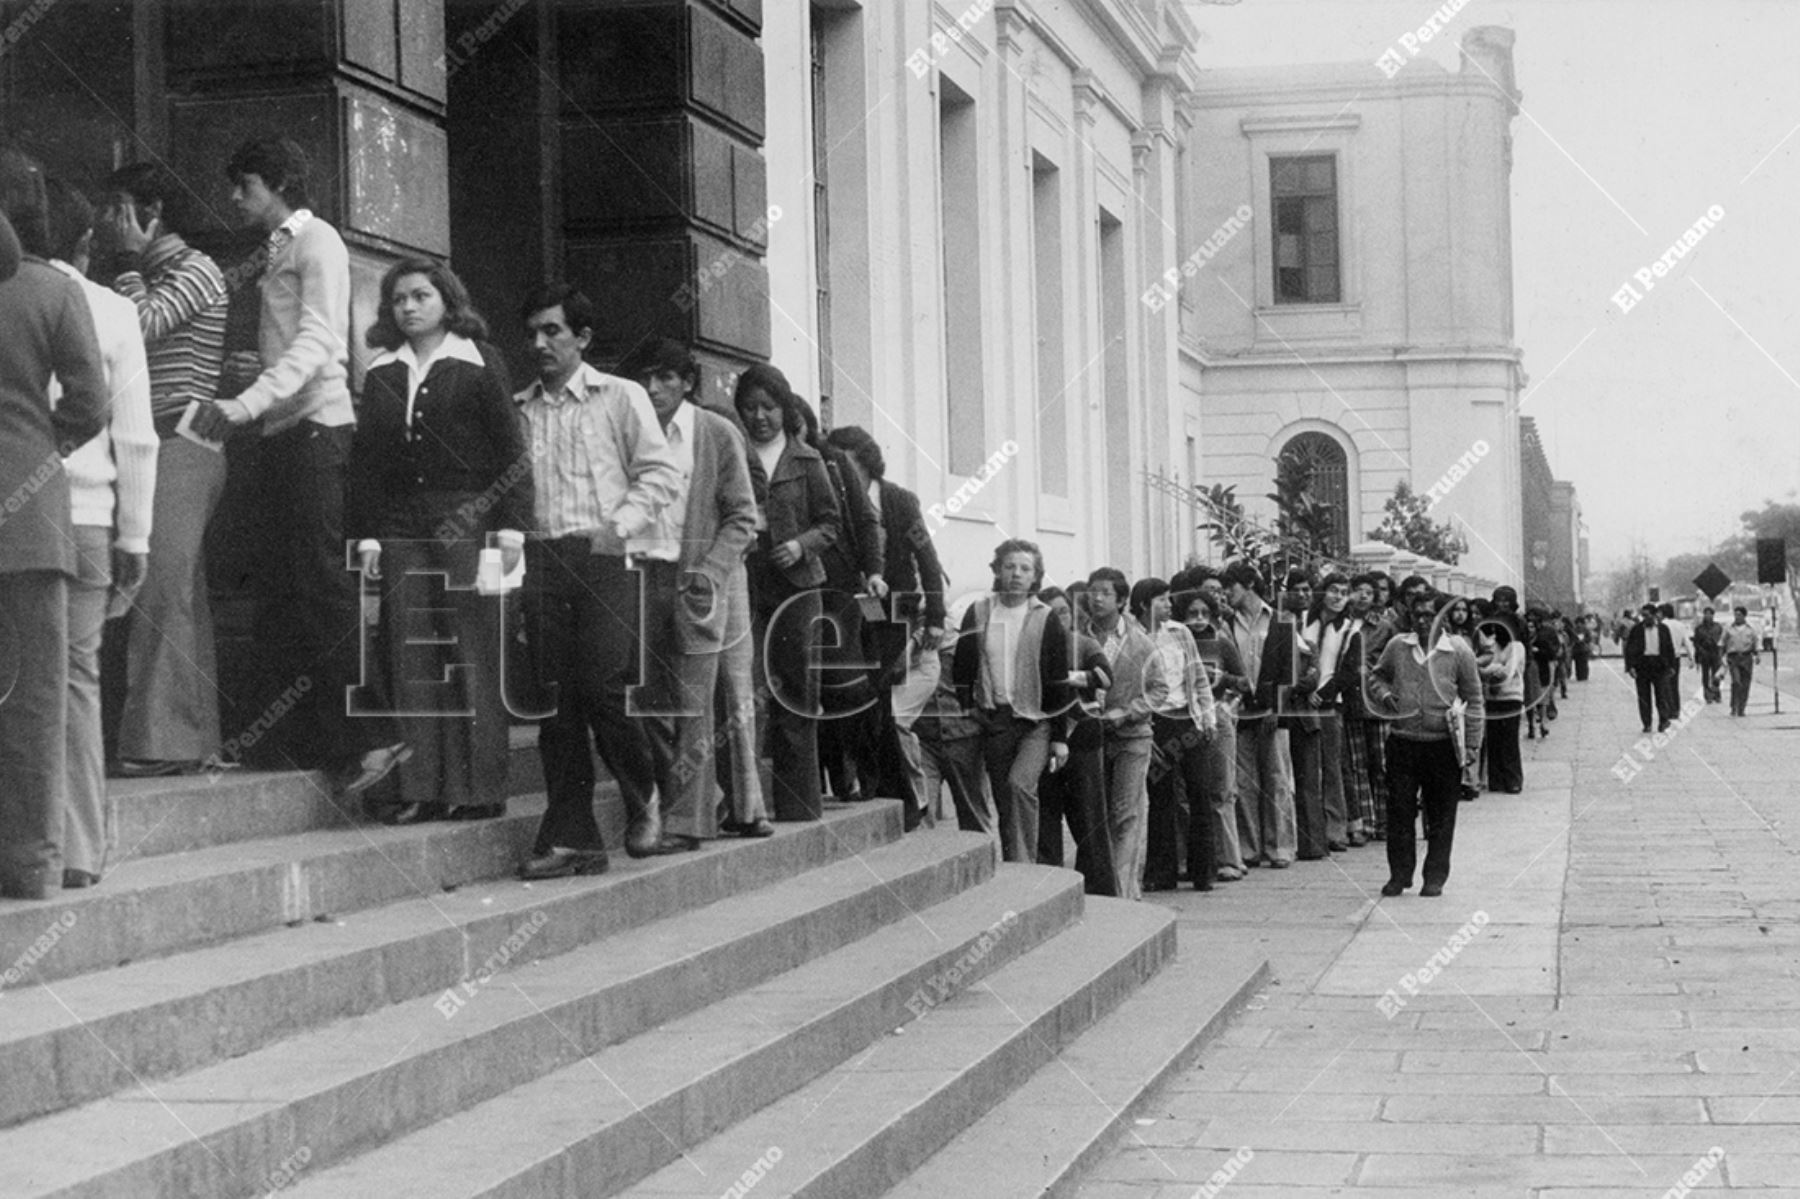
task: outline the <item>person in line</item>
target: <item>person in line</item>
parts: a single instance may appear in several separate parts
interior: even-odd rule
[[[519,312],[538,364],[539,378],[515,397],[527,423],[529,445],[543,449],[533,468],[535,529],[526,541],[523,603],[533,679],[544,691],[534,708],[552,704],[538,731],[548,802],[530,857],[520,868],[521,878],[542,879],[604,872],[610,864],[593,809],[596,748],[623,796],[628,817],[626,852],[642,856],[659,842],[654,756],[647,727],[630,711],[628,686],[641,664],[640,604],[645,623],[656,626],[657,606],[670,600],[645,587],[626,561],[627,542],[646,533],[681,490],[680,470],[648,396],[638,383],[601,372],[584,360],[597,318],[592,300],[567,283],[550,283],[527,296]]]
[[[1408,630],[1390,640],[1368,681],[1377,712],[1391,721],[1388,754],[1390,801],[1387,844],[1389,876],[1380,893],[1394,898],[1413,885],[1416,866],[1416,826],[1422,810],[1429,842],[1422,873],[1421,897],[1439,897],[1450,874],[1463,759],[1459,759],[1450,724],[1452,703],[1462,700],[1468,725],[1484,719],[1482,686],[1473,653],[1459,638],[1448,635],[1435,617],[1436,601],[1429,590],[1414,592]]]
[[[351,446],[347,519],[364,577],[380,585],[386,689],[411,756],[398,767],[398,798],[373,813],[386,823],[483,819],[504,815],[511,726],[502,688],[502,598],[477,585],[483,549],[497,550],[501,575],[511,575],[523,560],[525,532],[534,526],[532,459],[501,356],[461,281],[448,266],[429,258],[408,257],[393,264],[381,279],[377,316],[365,339],[377,353],[365,375],[361,417]]]
[[[913,724],[921,752],[924,801],[928,811],[935,809],[944,786],[948,784],[959,830],[986,834],[1000,848],[999,819],[982,761],[982,727],[974,713],[959,700],[954,678],[954,653],[959,642],[946,639],[937,648],[938,669],[933,687]]]
[[[1278,869],[1290,867],[1297,853],[1297,828],[1292,767],[1287,732],[1279,727],[1276,710],[1278,687],[1293,684],[1294,646],[1290,624],[1282,622],[1260,594],[1264,583],[1254,567],[1240,560],[1228,564],[1221,576],[1228,604],[1225,633],[1234,643],[1254,690],[1245,695],[1238,717],[1237,742],[1238,819],[1245,867],[1266,865]]]
[[[234,202],[247,225],[267,231],[267,264],[260,280],[259,375],[237,396],[200,409],[194,430],[214,439],[257,420],[262,424],[256,472],[264,509],[254,574],[257,641],[268,663],[270,688],[279,692],[301,677],[313,679],[302,701],[280,726],[299,765],[327,767],[341,800],[359,795],[379,783],[410,753],[386,713],[351,713],[348,692],[360,682],[361,603],[357,576],[346,569],[344,510],[346,476],[356,420],[348,385],[350,272],[348,252],[339,233],[309,208],[306,153],[289,137],[248,140],[225,164]]]
[[[885,458],[871,434],[858,426],[845,426],[833,430],[827,441],[846,452],[879,515],[885,545],[881,577],[888,590],[891,619],[872,625],[868,645],[889,682],[897,682],[911,670],[933,662],[945,632],[945,577],[916,493],[888,479]],[[907,726],[910,716],[896,716],[893,687],[880,685],[878,718],[875,723],[882,795],[897,795],[907,801],[911,819],[923,815],[923,778],[916,739]]]
[[[79,578],[69,484],[62,460],[105,428],[109,391],[92,316],[80,286],[43,259],[49,243],[44,175],[39,164],[15,148],[0,146],[0,210],[16,233],[24,253],[15,272],[0,289],[0,425],[9,431],[0,441],[0,494],[19,497],[32,518],[0,520],[0,617],[10,623],[15,646],[14,681],[0,709],[0,897],[41,901],[56,881],[67,794],[67,709],[70,581]],[[47,390],[52,374],[62,383],[62,397],[53,407]]]
[[[1371,573],[1351,578],[1343,645],[1333,677],[1322,685],[1324,702],[1335,704],[1343,722],[1342,774],[1348,827],[1347,844],[1354,848],[1372,840],[1385,841],[1387,796],[1384,764],[1385,722],[1371,716],[1365,692],[1366,672],[1372,664],[1365,649],[1371,633],[1376,580]]]
[[[1757,629],[1747,623],[1747,609],[1742,605],[1733,608],[1733,624],[1723,631],[1722,646],[1731,684],[1730,708],[1732,717],[1740,717],[1745,715],[1754,668],[1759,661]]]
[[[1127,614],[1130,591],[1125,575],[1115,568],[1102,567],[1091,572],[1087,581],[1091,631],[1110,667],[1110,682],[1099,697],[1106,760],[1108,825],[1121,899],[1141,899],[1148,835],[1148,773],[1154,752],[1152,713],[1167,702],[1167,684],[1154,644],[1141,623]]]
[[[94,237],[94,208],[82,193],[54,176],[46,181],[54,267],[78,283],[91,311],[107,380],[110,407],[107,427],[65,460],[78,569],[68,588],[67,791],[62,843],[64,888],[90,887],[101,880],[112,841],[107,815],[99,649],[108,609],[128,606],[145,577],[156,485],[158,440],[152,423],[150,382],[136,308],[128,300],[86,278]],[[52,403],[60,399],[60,386],[52,381]]]
[[[1313,794],[1318,796],[1314,818],[1319,822],[1316,837],[1323,840],[1325,854],[1349,849],[1349,819],[1342,767],[1344,733],[1340,697],[1333,684],[1346,647],[1351,624],[1348,577],[1333,571],[1320,580],[1319,590],[1306,616],[1301,640],[1311,653],[1307,676],[1295,693],[1296,706],[1312,709],[1315,729],[1304,734],[1290,729],[1290,744],[1297,776],[1306,777]],[[1309,760],[1304,762],[1298,746],[1309,741]],[[1300,857],[1305,857],[1306,839],[1302,836]],[[1296,784],[1297,808],[1301,788]]]
[[[645,584],[674,590],[663,627],[646,629],[650,670],[659,677],[655,697],[664,707],[651,721],[663,834],[652,848],[660,854],[692,850],[721,832],[714,795],[715,695],[732,608],[748,609],[749,597],[744,557],[755,536],[757,515],[744,440],[731,420],[696,405],[701,369],[686,346],[667,338],[644,347],[622,370],[644,386],[682,474],[683,488],[641,541],[632,542],[634,558],[645,571]],[[753,775],[754,788],[732,815],[733,832],[750,836],[771,836],[775,830],[763,811],[760,780]]]
[[[806,439],[805,409],[781,370],[759,363],[743,371],[736,384],[733,403],[749,437],[749,451],[768,482],[763,524],[749,559],[755,649],[761,666],[756,676],[768,689],[766,736],[772,767],[773,808],[776,821],[818,820],[822,815],[819,734],[821,710],[820,652],[817,629],[823,614],[821,591],[828,579],[824,553],[840,537],[845,520],[821,455]]]
[[[1068,680],[1071,655],[1068,630],[1038,595],[1044,572],[1042,552],[1030,541],[1009,538],[998,546],[991,562],[993,592],[974,601],[964,618],[953,656],[953,681],[960,703],[974,711],[981,728],[982,756],[997,810],[999,836],[1004,861],[1036,863],[1040,820],[1038,782],[1046,769],[1061,770],[1068,760],[1067,715],[1072,705]],[[1116,861],[1122,891],[1126,883],[1121,864]]]
[[[1448,599],[1443,606],[1444,626],[1447,633],[1458,640],[1476,655],[1479,669],[1481,656],[1472,607],[1466,598],[1458,596]],[[1461,799],[1468,802],[1477,799],[1481,792],[1481,760],[1480,749],[1485,732],[1485,720],[1480,722],[1469,721],[1466,729],[1468,758],[1463,770],[1460,791]]]
[[[1188,877],[1195,890],[1212,891],[1217,862],[1212,816],[1214,804],[1203,746],[1214,737],[1218,719],[1208,677],[1195,640],[1185,624],[1173,621],[1168,582],[1149,576],[1132,585],[1131,613],[1151,636],[1165,685],[1164,699],[1152,707],[1153,762],[1149,778],[1149,806],[1143,890],[1174,890],[1178,883],[1178,868],[1184,827]]]
[[[1172,612],[1184,620],[1207,673],[1209,686],[1215,698],[1215,726],[1213,738],[1201,741],[1203,793],[1210,798],[1216,881],[1233,882],[1245,877],[1237,814],[1237,712],[1240,699],[1250,686],[1234,643],[1220,633],[1222,601],[1216,587],[1216,576],[1178,574],[1171,584],[1178,587],[1172,602]]]
[[[218,755],[221,745],[215,641],[204,550],[206,530],[225,490],[226,456],[178,434],[177,427],[190,405],[213,403],[224,362],[229,296],[224,278],[214,259],[185,242],[191,219],[187,188],[165,167],[144,163],[122,167],[108,179],[98,234],[120,268],[111,287],[133,303],[147,352],[152,417],[159,444],[147,573],[132,608],[108,634],[107,664],[101,673],[108,691],[122,691],[117,739],[118,774],[128,778],[190,773]]]
[[[1715,620],[1713,607],[1708,606],[1703,609],[1701,622],[1693,629],[1692,640],[1694,658],[1701,675],[1704,702],[1709,704],[1721,702],[1721,673],[1724,662],[1723,651],[1724,627]],[[1578,677],[1586,678],[1584,670]]]
[[[853,802],[876,798],[881,790],[880,739],[882,672],[870,664],[875,661],[861,599],[865,595],[877,605],[887,599],[888,587],[884,577],[885,537],[880,506],[869,495],[869,484],[848,452],[822,435],[816,412],[804,399],[797,399],[806,427],[805,440],[821,456],[843,519],[837,540],[821,552],[827,576],[820,602],[832,632],[819,647],[821,705],[824,715],[818,726],[819,753],[825,779],[836,801]]]
[[[1638,708],[1644,734],[1652,731],[1652,704],[1656,710],[1658,731],[1667,730],[1678,709],[1670,703],[1670,689],[1665,681],[1677,662],[1673,636],[1661,622],[1659,607],[1653,603],[1646,603],[1641,610],[1641,620],[1625,638],[1624,665],[1627,675],[1633,678],[1637,689]],[[1528,678],[1527,703],[1531,699]]]
[[[1044,588],[1040,596],[1069,631],[1074,657],[1068,681],[1073,694],[1068,727],[1069,759],[1060,770],[1046,770],[1039,783],[1040,825],[1037,863],[1059,867],[1064,864],[1064,824],[1076,843],[1075,869],[1083,875],[1086,894],[1117,896],[1118,887],[1107,818],[1104,731],[1097,699],[1110,683],[1110,666],[1088,628],[1078,605],[1085,605],[1085,584],[1073,584],[1067,594],[1056,588]]]
[[[1522,792],[1524,779],[1519,740],[1520,715],[1523,708],[1527,662],[1525,650],[1508,622],[1493,618],[1477,626],[1476,634],[1482,653],[1477,657],[1484,688],[1485,729],[1480,749],[1489,789],[1498,793],[1515,794]]]

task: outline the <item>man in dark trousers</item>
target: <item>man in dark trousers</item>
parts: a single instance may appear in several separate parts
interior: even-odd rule
[[[1627,674],[1635,679],[1641,723],[1646,734],[1652,731],[1651,716],[1653,702],[1658,716],[1657,731],[1667,730],[1675,715],[1667,680],[1676,665],[1674,641],[1668,629],[1662,625],[1657,605],[1646,603],[1641,610],[1642,620],[1625,636],[1624,663]]]
[[[1417,859],[1415,822],[1422,811],[1428,846],[1422,872],[1421,897],[1439,897],[1449,875],[1463,769],[1468,760],[1466,735],[1461,752],[1451,728],[1453,703],[1463,701],[1464,730],[1484,720],[1484,695],[1473,651],[1461,638],[1450,636],[1436,618],[1436,598],[1428,589],[1413,593],[1408,631],[1391,639],[1368,678],[1369,692],[1378,714],[1391,721],[1388,754],[1389,809],[1387,851],[1390,876],[1381,895],[1395,897],[1411,886]]]
[[[53,268],[42,256],[49,250],[44,177],[39,165],[16,150],[0,147],[0,212],[18,229],[26,255],[0,289],[0,501],[0,639],[0,656],[10,660],[17,673],[0,703],[0,897],[43,900],[49,894],[63,826],[66,788],[66,692],[68,680],[68,588],[77,571],[69,487],[62,460],[102,430],[109,394],[92,316],[79,285]],[[62,383],[63,393],[53,410],[47,388],[53,373]]]
[[[627,851],[637,856],[658,851],[655,759],[645,721],[630,714],[627,692],[641,653],[640,604],[653,624],[665,598],[644,589],[626,561],[628,542],[651,532],[659,515],[681,494],[682,473],[648,395],[639,383],[600,372],[584,360],[598,318],[593,302],[567,283],[545,285],[527,298],[520,310],[538,366],[538,380],[516,396],[537,458],[532,472],[538,528],[527,540],[523,602],[534,680],[553,692],[554,709],[540,725],[539,746],[549,801],[530,857],[518,871],[527,880],[602,873],[610,865],[593,809],[596,749],[617,782],[628,812]]]
[[[1709,704],[1721,701],[1721,669],[1723,665],[1723,651],[1724,627],[1714,619],[1714,610],[1711,606],[1704,608],[1700,624],[1695,627],[1692,636],[1694,657],[1701,674],[1704,702]]]
[[[865,647],[880,667],[877,732],[882,796],[898,796],[907,802],[909,827],[917,823],[926,807],[922,753],[916,736],[895,719],[891,683],[905,677],[909,670],[930,666],[945,632],[944,575],[916,493],[886,479],[884,454],[871,435],[859,426],[834,428],[827,440],[847,453],[859,476],[858,484],[875,495],[885,533],[883,568],[892,620],[866,625]]]

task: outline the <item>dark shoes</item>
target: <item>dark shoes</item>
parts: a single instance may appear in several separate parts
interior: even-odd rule
[[[197,773],[201,768],[201,763],[194,761],[172,760],[138,760],[126,759],[119,762],[114,773],[118,777],[128,779],[169,777]]]
[[[1351,842],[1345,841],[1332,841],[1328,843],[1328,851],[1334,853],[1347,851],[1350,846]]]
[[[448,819],[450,811],[444,804],[416,802],[390,806],[374,813],[376,819],[382,823],[396,826],[420,824]]]
[[[411,746],[403,742],[366,752],[356,765],[342,775],[335,786],[338,799],[347,799],[363,793],[383,780],[396,768],[412,756],[413,750]]]
[[[766,838],[775,835],[776,829],[768,819],[759,818],[749,822],[741,822],[730,820],[720,822],[720,832],[750,838]]]
[[[670,834],[660,837],[657,841],[632,848],[628,847],[628,852],[634,857],[664,856],[679,853],[696,851],[701,848],[701,839],[683,835]]]
[[[485,804],[465,805],[449,808],[445,818],[451,821],[472,821],[501,818],[505,815],[506,807],[504,802]]]
[[[65,890],[86,888],[97,884],[100,880],[100,875],[79,869],[65,868],[62,877],[62,885]]]
[[[1431,881],[1423,884],[1419,893],[1421,897],[1441,897],[1443,893],[1443,886],[1442,882]]]
[[[1400,895],[1411,886],[1410,881],[1391,879],[1381,888],[1381,894],[1385,897],[1395,897]]]
[[[520,878],[528,881],[553,879],[581,875],[597,875],[605,872],[610,864],[606,850],[582,850],[555,848],[523,864],[517,872]]]
[[[1146,880],[1143,884],[1142,891],[1147,892],[1157,892],[1174,891],[1177,886],[1176,882],[1169,880]]]

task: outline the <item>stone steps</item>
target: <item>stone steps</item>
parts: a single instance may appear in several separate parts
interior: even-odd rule
[[[314,921],[13,992],[4,998],[0,1046],[0,1127],[255,1050],[279,1038],[417,996],[436,996],[476,972],[516,931],[535,925],[529,939],[509,957],[513,966],[568,951],[602,937],[783,880],[881,846],[899,835],[891,805],[866,805],[858,810],[834,810],[819,824],[785,825],[775,838],[734,844],[729,855],[714,850],[638,863],[622,855],[608,875],[528,885],[486,880],[449,892],[435,891],[324,922]],[[980,853],[966,849],[950,863],[964,873],[985,868]],[[819,876],[828,896],[845,890],[843,877]],[[318,849],[316,835],[287,847],[298,854]],[[889,885],[898,896],[914,881],[905,873]],[[867,883],[866,867],[853,866],[848,881]],[[951,868],[929,858],[918,870],[940,871]],[[869,903],[888,902],[879,891]]]
[[[697,1146],[725,1128],[759,1119],[759,1110],[786,1110],[785,1096],[881,1041],[913,1017],[906,1002],[960,960],[975,957],[963,982],[1005,967],[1008,960],[1058,936],[1081,913],[1080,877],[1036,867],[1002,866],[991,882],[900,920],[845,948],[607,1049],[364,1157],[299,1181],[294,1198],[357,1194],[389,1197],[610,1195],[637,1190],[642,1179],[671,1162],[681,1171]],[[1009,910],[1015,916],[996,932]]]
[[[483,984],[456,988],[457,1007],[435,990],[284,1038],[261,1049],[0,1131],[0,1193],[8,1196],[225,1195],[249,1193],[287,1156],[303,1148],[314,1169],[457,1113],[842,946],[969,888],[991,872],[993,851],[982,837],[962,835],[886,845],[710,904],[616,931],[603,879],[537,885],[532,892],[572,891],[565,929],[553,934],[558,918],[527,919],[527,947],[538,939],[600,937],[552,957],[505,965]],[[651,905],[671,903],[746,852],[736,845],[640,866]],[[836,824],[866,821],[897,837],[898,805],[884,804],[808,827],[827,841]]]
[[[1025,1199],[1072,1194],[1084,1171],[1133,1133],[1134,1116],[1150,1109],[1155,1087],[1185,1067],[1228,1026],[1239,1010],[1270,978],[1268,962],[1255,952],[1225,952],[1201,957],[1198,953],[1172,962],[1065,1051],[888,1193],[886,1199],[935,1199],[954,1194],[979,1194],[985,1199]]]
[[[772,1194],[872,1195],[911,1184],[914,1195],[969,1193],[941,1171],[988,1159],[997,1194],[1060,1186],[1111,1136],[1134,1101],[1221,1022],[1261,964],[1231,959],[1203,979],[1174,962],[1175,921],[1162,907],[1085,899],[1074,872],[998,863],[989,839],[944,828],[902,838],[900,804],[830,805],[819,823],[783,824],[769,840],[725,839],[698,852],[636,862],[617,852],[609,874],[525,885],[509,877],[528,852],[543,805],[529,733],[517,735],[506,818],[390,829],[338,810],[315,774],[238,774],[120,784],[110,797],[128,849],[100,885],[40,903],[0,905],[0,963],[18,962],[26,979],[0,993],[0,1196],[236,1196],[290,1190],[304,1196],[722,1194],[747,1172],[781,1171]],[[1003,1164],[1029,1149],[1037,1114],[1054,1107],[1055,1146],[1024,1170]],[[609,787],[595,801],[609,845],[619,845],[624,812]]]
[[[1055,1059],[1174,956],[1176,920],[1165,909],[1109,899],[1089,899],[1082,921],[1049,943],[1007,965],[832,1069],[805,1087],[701,1145],[631,1189],[631,1194],[714,1199],[763,1165],[764,1178],[748,1191],[809,1199],[866,1199],[900,1183],[1042,1069],[1068,1075]],[[963,1178],[933,1195],[986,1194]],[[987,1172],[1006,1173],[1015,1163],[996,1159]]]

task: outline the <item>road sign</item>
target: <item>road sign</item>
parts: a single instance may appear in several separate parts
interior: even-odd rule
[[[1710,599],[1715,599],[1731,585],[1731,579],[1714,563],[1710,563],[1701,573],[1692,580],[1696,587]]]

